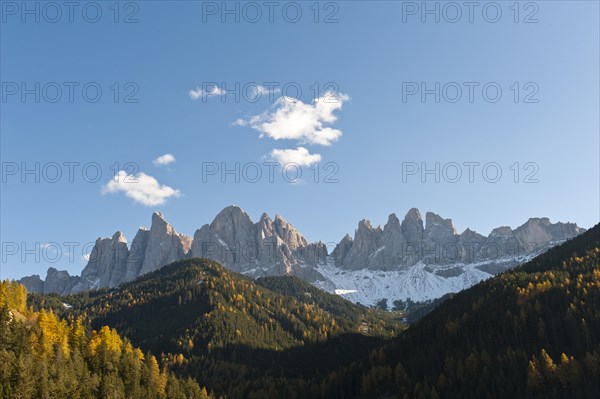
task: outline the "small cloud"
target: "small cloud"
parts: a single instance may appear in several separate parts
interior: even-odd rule
[[[233,123],[234,126],[247,126],[249,124],[246,120],[239,118],[241,119],[238,119],[234,122]]]
[[[240,126],[248,126],[260,132],[260,138],[267,136],[276,140],[287,139],[296,140],[300,143],[329,146],[342,136],[342,131],[324,125],[333,123],[338,119],[334,112],[342,108],[343,104],[350,99],[347,95],[341,94],[327,93],[322,97],[314,100],[312,104],[307,104],[297,99],[286,97],[279,98],[275,104],[274,109],[252,117],[246,120],[238,119],[233,125]]]
[[[226,94],[226,91],[222,89],[216,85],[206,85],[206,90],[199,88],[193,89],[188,92],[191,99],[196,100],[200,98],[205,98],[209,96],[213,96]]]
[[[253,87],[252,94],[253,97],[259,97],[263,95],[280,93],[282,89],[278,88],[268,88],[264,86],[260,85],[257,85]]]
[[[181,192],[168,186],[160,184],[154,177],[141,173],[129,175],[121,169],[116,176],[103,186],[102,190],[102,194],[122,192],[128,197],[134,200],[134,202],[147,206],[152,206],[163,205],[170,197],[181,197]]]
[[[303,147],[299,147],[296,149],[275,149],[271,151],[271,157],[278,162],[283,165],[290,164],[296,164],[299,166],[307,166],[321,161],[321,154],[310,154],[308,150]]]
[[[172,154],[168,153],[161,156],[153,160],[153,164],[158,167],[159,166],[169,165],[170,164],[176,161],[176,159]]]
[[[89,262],[91,254],[91,252],[87,253],[86,253],[82,255],[82,260],[88,262]]]

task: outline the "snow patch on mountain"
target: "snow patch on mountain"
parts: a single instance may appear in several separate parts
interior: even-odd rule
[[[330,256],[325,263],[318,264],[315,269],[323,276],[325,280],[314,281],[314,285],[328,292],[337,294],[348,300],[368,306],[375,305],[377,301],[384,298],[388,300],[388,306],[392,306],[394,301],[410,299],[415,302],[436,299],[448,293],[460,292],[494,275],[482,270],[482,266],[493,265],[497,268],[505,270],[529,260],[535,256],[532,254],[527,256],[508,257],[489,261],[470,263],[458,263],[446,265],[428,265],[421,262],[402,270],[382,271],[366,269],[352,270],[345,270],[336,266],[334,261]]]

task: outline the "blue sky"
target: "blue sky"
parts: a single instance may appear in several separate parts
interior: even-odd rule
[[[497,2],[503,15],[493,24],[496,9],[479,2],[470,23],[467,8],[454,24],[455,10],[440,4],[440,23],[430,14],[421,22],[421,2],[367,1],[320,2],[318,17],[313,2],[278,2],[270,23],[266,7],[255,24],[253,9],[242,9],[239,22],[223,12],[221,2],[179,1],[144,1],[122,4],[117,17],[111,2],[96,2],[85,12],[75,9],[70,23],[67,8],[54,24],[55,9],[40,9],[38,23],[32,13],[22,22],[22,3],[2,2],[1,45],[1,154],[2,158],[1,243],[18,243],[17,255],[2,254],[2,277],[15,278],[34,273],[44,275],[49,265],[78,274],[85,263],[81,258],[85,244],[122,230],[131,243],[138,227],[149,224],[152,211],[161,210],[178,231],[190,235],[228,204],[238,204],[257,220],[263,212],[282,215],[312,241],[337,242],[364,218],[381,225],[393,211],[401,218],[412,206],[453,219],[459,233],[468,227],[486,235],[497,225],[519,226],[530,217],[548,216],[552,221],[571,221],[588,228],[599,221],[599,10],[597,1],[520,3],[517,24],[513,2]],[[266,163],[275,160],[307,162],[319,159],[317,182],[314,169],[302,164],[302,179],[289,183],[276,168],[274,181],[269,181]],[[49,242],[59,243],[63,258],[53,263],[22,251]],[[251,94],[236,101],[232,89],[276,82],[281,90],[264,91],[257,102]],[[137,175],[138,185],[108,184],[112,176],[127,165]],[[233,168],[240,163],[240,177],[202,176],[209,164]],[[433,168],[439,162],[439,184],[433,175],[402,175],[410,166]],[[433,95],[407,94],[412,88],[434,89],[439,82],[439,103]],[[33,169],[40,163],[39,183],[34,175],[21,176],[22,167]],[[336,87],[335,102],[313,101]],[[21,98],[22,83],[33,92],[39,81],[39,104],[33,93]],[[156,166],[152,160],[169,153],[176,161]],[[97,167],[103,175],[94,183],[82,178],[82,166],[88,164],[86,178],[93,181]],[[472,183],[467,176],[469,162],[478,162]],[[68,259],[66,242],[76,242],[73,260]],[[258,163],[263,174],[256,183],[251,181]],[[210,81],[220,87],[204,98]],[[66,82],[76,82],[70,102]],[[53,183],[55,162],[63,176]],[[97,7],[103,12],[97,23],[91,23]],[[297,23],[291,23],[297,7],[303,12]],[[97,86],[103,91],[97,102],[91,102]],[[60,99],[54,103],[56,85],[62,87]],[[453,184],[457,164],[463,177]],[[503,176],[493,184],[494,175],[498,167]],[[463,96],[453,103],[458,85]],[[503,94],[493,103],[497,86]],[[74,179],[67,178],[71,161]],[[122,23],[129,15],[137,23]],[[475,87],[470,102],[468,86]],[[81,92],[87,83],[87,99]],[[491,166],[483,177],[483,165]]]

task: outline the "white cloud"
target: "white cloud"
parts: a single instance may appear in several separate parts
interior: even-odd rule
[[[169,153],[158,157],[157,158],[153,160],[153,165],[158,166],[167,165],[176,161],[175,157],[171,154]]]
[[[343,135],[340,130],[325,126],[325,124],[333,124],[337,119],[334,111],[341,109],[344,103],[349,100],[348,95],[327,93],[322,97],[314,100],[312,104],[306,104],[299,100],[283,96],[278,99],[273,110],[254,116],[247,120],[239,119],[233,124],[239,126],[249,126],[261,133],[260,137],[267,136],[276,140],[287,139],[292,139],[304,144],[311,144],[329,146]]]
[[[188,93],[191,99],[196,100],[202,97],[221,95],[226,94],[226,91],[222,89],[216,85],[207,85],[207,90],[202,89],[197,87],[196,89],[191,89]]]
[[[297,149],[285,149],[283,150],[279,149],[275,149],[271,151],[271,157],[278,162],[283,165],[290,164],[294,163],[300,166],[307,166],[321,161],[321,154],[310,154],[306,148],[302,147],[298,147]]]
[[[182,192],[165,185],[161,185],[154,177],[141,173],[129,175],[121,169],[116,176],[103,186],[102,190],[102,194],[122,192],[128,197],[132,199],[136,202],[146,206],[150,206],[163,205],[170,197],[180,197]]]
[[[252,94],[252,98],[256,98],[265,95],[279,93],[281,92],[281,89],[276,87],[270,88],[260,85],[255,85],[257,86],[253,86]]]

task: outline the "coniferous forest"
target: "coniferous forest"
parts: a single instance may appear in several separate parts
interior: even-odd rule
[[[213,261],[194,259],[178,262],[111,290],[104,289],[66,297],[27,293],[22,285],[3,281],[0,292],[0,392],[3,398],[200,398],[209,397],[240,398],[467,398],[505,397],[586,398],[600,397],[600,224],[592,229],[521,266],[480,283],[437,304],[437,308],[409,327],[399,321],[401,313],[357,305],[322,291],[295,277],[263,277],[255,280],[233,273]]]
[[[105,326],[97,330],[90,331],[78,317],[60,317],[51,310],[34,311],[26,305],[27,292],[22,285],[6,281],[0,284],[0,397],[5,398],[162,398],[209,398],[207,392],[191,379],[181,379],[175,376],[166,365],[160,366],[155,356],[132,345],[128,339],[121,337],[116,330]]]

